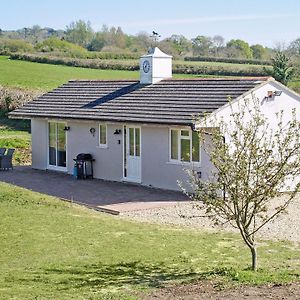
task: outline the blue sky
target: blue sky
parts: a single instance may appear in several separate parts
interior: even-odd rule
[[[0,20],[0,28],[4,30],[28,27],[37,24],[63,30],[66,25],[75,20],[82,19],[91,21],[92,27],[96,30],[101,28],[103,24],[121,26],[124,32],[134,34],[143,31],[151,32],[155,29],[164,38],[174,33],[184,35],[190,38],[200,35],[222,35],[227,40],[234,38],[240,38],[252,43],[259,43],[273,47],[277,43],[287,43],[300,36],[300,0],[205,0],[174,0],[170,1],[156,0],[141,1],[133,0],[122,1],[96,0],[52,0],[48,1],[36,0],[11,0],[9,1],[1,1]]]

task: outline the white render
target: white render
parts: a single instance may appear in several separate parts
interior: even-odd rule
[[[175,126],[143,124],[107,123],[107,146],[99,146],[99,122],[76,121],[72,120],[38,119],[31,119],[32,136],[32,168],[45,170],[49,168],[48,163],[48,124],[50,121],[57,122],[63,122],[71,128],[67,132],[66,145],[67,155],[66,168],[65,172],[71,175],[73,172],[74,163],[73,159],[80,153],[91,153],[94,159],[94,178],[115,181],[132,181],[124,177],[124,126],[130,126],[140,128],[141,132],[141,180],[138,182],[143,185],[173,190],[180,190],[177,180],[184,182],[188,179],[185,169],[192,169],[201,173],[203,178],[208,178],[207,170],[210,170],[209,160],[202,148],[201,151],[201,164],[190,163],[170,162],[169,135],[169,129]],[[91,134],[90,129],[95,127],[95,133]],[[117,130],[121,130],[121,134],[113,134]],[[188,127],[179,127],[183,129],[191,129]]]
[[[239,111],[241,105],[247,101],[247,105],[254,107],[255,103],[259,102],[260,108],[260,112],[265,116],[268,121],[269,126],[269,130],[266,134],[270,133],[271,131],[275,132],[278,128],[278,121],[277,114],[283,112],[282,119],[283,125],[287,124],[291,119],[293,110],[295,110],[297,120],[300,121],[300,96],[272,78],[262,83],[252,90],[236,99],[230,104],[225,105],[212,113],[205,123],[199,122],[195,127],[197,128],[214,126],[216,121],[223,119],[228,125],[232,119],[231,114]],[[293,189],[294,184],[287,179],[285,189],[284,191]],[[280,96],[267,97],[269,92],[274,92],[276,91],[281,92]],[[251,115],[246,113],[243,120],[245,123],[248,122]],[[225,139],[226,143],[231,143],[229,136],[225,134]]]
[[[172,76],[172,56],[168,55],[162,52],[157,46],[146,55],[141,56],[140,61],[140,84],[153,84],[158,82],[164,79],[171,78]],[[147,72],[144,71],[143,65],[146,61],[149,63],[150,67],[149,71]]]

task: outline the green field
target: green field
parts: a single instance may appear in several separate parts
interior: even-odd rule
[[[57,87],[71,79],[95,79],[106,80],[129,79],[139,80],[139,72],[135,71],[102,70],[57,65],[44,64],[15,60],[11,60],[6,56],[0,56],[0,85],[33,89],[37,89],[47,91]],[[241,67],[242,65],[224,63],[206,62],[175,62],[179,64],[190,65],[200,65],[209,66],[213,64],[217,64],[224,68],[234,68],[237,66]],[[214,77],[218,76],[204,75],[197,75],[175,74],[174,78]],[[300,83],[299,79],[295,79],[290,85],[294,90],[299,91]]]
[[[50,90],[66,82],[71,79],[109,79],[107,80],[116,79],[138,79],[139,73],[130,71],[100,70],[81,68],[56,65],[43,64],[14,60],[9,60],[7,56],[0,56],[0,85],[23,87],[33,89]]]
[[[259,261],[261,269],[256,273],[248,270],[250,259],[249,251],[237,235],[222,233],[209,233],[184,229],[179,227],[170,227],[131,222],[97,212],[41,194],[6,184],[0,182],[0,263],[1,267],[0,278],[0,294],[3,299],[134,299],[154,288],[163,287],[166,283],[185,282],[198,278],[218,280],[220,286],[244,283],[257,284],[265,282],[284,282],[294,280],[300,277],[300,247],[287,242],[262,242],[259,248]]]

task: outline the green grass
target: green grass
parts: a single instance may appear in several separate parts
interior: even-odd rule
[[[300,78],[298,77],[295,78],[290,82],[288,86],[295,91],[300,94]]]
[[[0,149],[1,147],[8,148],[12,148],[16,149],[13,159],[14,157],[13,163],[18,165],[22,164],[22,165],[31,163],[31,154],[30,145],[31,137],[30,133],[29,133],[25,131],[21,131],[10,129],[8,127],[1,125],[1,121],[0,124]]]
[[[123,79],[139,79],[139,72],[135,71],[100,70],[65,66],[58,65],[42,64],[30,62],[14,60],[9,60],[8,56],[0,56],[0,85],[20,87],[32,89],[36,89],[48,91],[66,82],[71,79],[100,79],[104,80]],[[213,64],[217,64],[223,67],[229,67],[233,68],[237,66],[241,67],[243,65],[209,62],[180,62],[178,61],[174,63],[189,65],[202,65],[209,66]],[[205,77],[217,77],[219,76],[197,75],[174,74],[174,78]],[[299,92],[300,84],[299,77],[291,82],[289,86]]]
[[[137,80],[139,77],[139,72],[137,71],[100,70],[66,66],[46,64],[14,60],[10,60],[7,56],[0,56],[0,85],[33,89],[36,89],[48,91],[66,82],[71,79],[89,79],[112,80],[125,79],[132,80],[130,79]],[[181,74],[173,76],[179,78],[194,77],[196,76],[187,75]]]
[[[2,183],[0,183],[0,263],[1,267],[0,280],[0,295],[4,299],[136,299],[140,293],[147,293],[150,289],[162,286],[171,282],[187,282],[194,279],[205,278],[218,280],[221,286],[227,283],[246,283],[257,284],[265,282],[284,282],[299,279],[300,273],[300,249],[295,245],[285,242],[263,242],[259,248],[259,261],[261,269],[257,273],[249,272],[250,254],[237,235],[221,233],[217,234],[172,227],[145,224],[126,221],[119,218],[92,211],[54,198]]]
[[[105,79],[109,80],[116,79],[138,79],[139,73],[130,71],[100,70],[54,65],[42,64],[23,61],[9,60],[7,56],[0,56],[0,85],[21,87],[33,89],[50,90],[66,82],[71,79]]]

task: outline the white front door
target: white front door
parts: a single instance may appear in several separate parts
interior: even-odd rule
[[[134,126],[124,126],[124,179],[128,181],[137,182],[141,182],[141,128]]]

